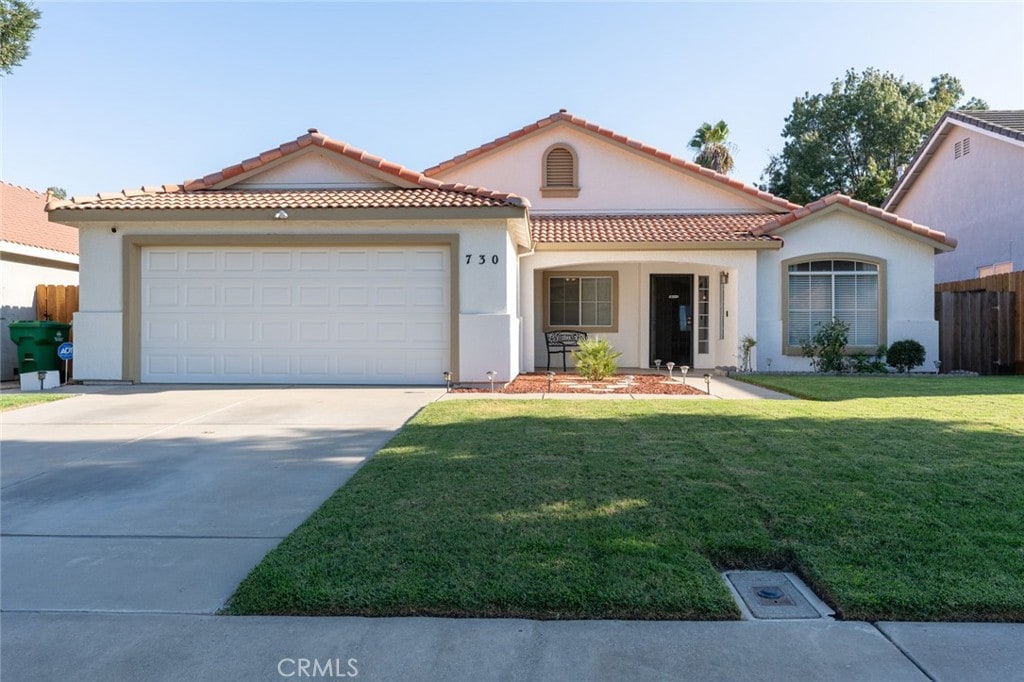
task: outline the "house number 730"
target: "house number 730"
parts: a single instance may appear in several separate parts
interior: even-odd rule
[[[478,265],[484,265],[488,263],[495,265],[499,264],[500,259],[498,255],[492,255],[489,257],[483,254],[473,255],[475,254],[466,254],[465,257],[467,265],[472,264],[475,257]]]

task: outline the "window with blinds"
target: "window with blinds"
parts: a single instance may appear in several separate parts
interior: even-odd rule
[[[845,321],[850,327],[848,345],[875,348],[880,342],[880,315],[879,268],[877,264],[851,260],[816,260],[793,264],[788,267],[788,346],[798,346],[811,337],[819,325],[828,323],[834,318]]]
[[[611,327],[613,322],[613,278],[605,276],[593,277],[582,276],[580,277],[549,277],[549,325],[553,327],[575,326],[594,327]]]
[[[545,153],[543,159],[543,178],[542,195],[558,197],[573,197],[578,196],[578,171],[576,154],[571,148],[563,144],[558,144],[549,148]]]

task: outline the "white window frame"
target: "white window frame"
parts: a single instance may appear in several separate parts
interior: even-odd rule
[[[790,299],[789,288],[791,275],[804,276],[804,273],[789,273],[790,266],[821,261],[854,261],[876,266],[877,286],[877,341],[873,344],[848,344],[847,349],[852,352],[874,352],[880,344],[887,344],[887,307],[886,264],[885,260],[861,254],[845,253],[823,253],[791,258],[782,262],[781,312],[782,320],[782,346],[784,355],[802,356],[802,346],[790,344],[789,331]],[[808,271],[805,276],[822,275],[832,275],[831,296],[831,310],[834,318],[835,312],[835,276],[852,273],[869,274],[865,271],[838,271],[831,269],[827,271]]]

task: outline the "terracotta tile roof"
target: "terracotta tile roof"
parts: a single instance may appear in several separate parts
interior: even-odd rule
[[[834,193],[798,209],[774,218],[768,222],[751,230],[756,235],[767,235],[833,205],[839,204],[886,222],[899,228],[926,238],[944,246],[944,250],[951,250],[956,247],[957,241],[941,232],[899,217],[895,214],[873,206],[840,193]]]
[[[396,190],[305,190],[291,195],[296,204],[284,208],[357,207],[363,208],[437,206],[504,206],[529,207],[529,201],[514,194],[458,183],[444,183],[321,134],[315,129],[309,129],[306,135],[199,179],[187,180],[182,185],[168,185],[74,197],[69,201],[52,201],[47,204],[47,211],[59,208],[252,208],[265,207],[256,197],[262,194],[274,195],[274,190],[230,190],[231,181],[310,146],[321,147],[395,178]],[[401,200],[395,192],[415,189],[431,189],[434,194],[414,193]],[[442,200],[441,195],[461,195],[472,198],[468,201],[452,196]],[[323,201],[332,202],[339,206],[322,206]],[[374,200],[382,201],[380,205],[372,204]],[[180,199],[176,204],[172,194]],[[332,198],[322,200],[325,195]]]
[[[750,231],[778,214],[763,213],[758,214],[657,214],[599,215],[531,215],[531,233],[535,243],[663,243],[676,242],[699,243],[746,242],[771,242],[780,240],[770,235],[756,236]]]
[[[565,122],[599,135],[712,181],[742,192],[775,206],[788,210],[799,209],[798,205],[764,191],[726,175],[718,173],[687,160],[638,141],[569,113],[564,110],[560,111],[501,137],[438,164],[424,171],[424,175],[433,176],[548,126],[561,122]]]
[[[102,209],[125,210],[186,209],[350,209],[472,207],[495,207],[508,205],[508,202],[480,195],[451,190],[419,188],[364,189],[356,190],[331,189],[293,190],[209,190],[187,191],[178,186],[170,188],[147,188],[100,195],[86,199],[75,197],[73,202],[50,202],[47,209]]]
[[[49,222],[45,210],[47,195],[6,183],[0,182],[0,240],[31,247],[41,248],[68,254],[78,255],[78,229],[67,225]]]
[[[937,150],[940,142],[946,138],[950,131],[951,121],[959,121],[1019,142],[1024,142],[1024,110],[958,111],[952,110],[945,113],[934,127],[906,167],[906,171],[896,184],[882,204],[884,209],[895,209],[906,196]]]

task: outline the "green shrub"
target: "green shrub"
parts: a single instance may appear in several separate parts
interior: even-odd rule
[[[616,360],[623,354],[615,351],[607,339],[596,337],[579,340],[579,350],[572,351],[572,355],[576,363],[576,370],[582,376],[590,380],[602,380],[614,374],[617,368]]]
[[[741,352],[740,359],[740,371],[748,372],[752,370],[751,363],[751,356],[753,347],[756,346],[756,340],[748,334],[741,339],[741,344],[740,348]]]
[[[922,365],[925,361],[926,356],[924,346],[915,340],[908,339],[894,342],[887,351],[888,363],[897,369],[899,373],[908,372],[918,366]]]
[[[848,339],[849,324],[835,317],[831,322],[824,324],[819,323],[813,336],[802,344],[803,355],[811,359],[812,368],[816,371],[823,372],[841,372],[845,370],[847,361],[845,351]]]
[[[866,353],[857,353],[852,356],[853,366],[853,370],[857,373],[887,373],[888,371],[885,360],[887,353],[887,349],[885,345],[881,343],[876,350],[874,355],[869,355]]]

